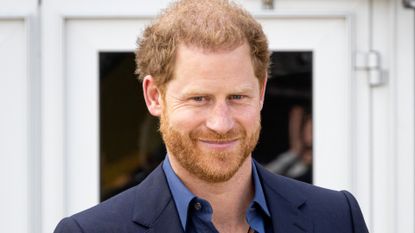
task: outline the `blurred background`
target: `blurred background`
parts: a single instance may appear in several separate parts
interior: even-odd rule
[[[135,74],[134,50],[137,38],[145,26],[171,1],[115,0],[72,0],[0,0],[0,160],[0,216],[3,232],[29,233],[51,232],[61,218],[83,210],[141,182],[164,158],[166,152],[158,130],[158,119],[149,115],[145,106],[141,85]],[[414,3],[408,0],[238,0],[260,22],[269,39],[271,64],[264,108],[261,113],[262,129],[259,142],[253,154],[254,158],[272,172],[327,188],[352,192],[358,199],[370,231],[380,233],[415,232],[415,174],[415,150],[414,146],[415,120],[414,77],[415,33]]]

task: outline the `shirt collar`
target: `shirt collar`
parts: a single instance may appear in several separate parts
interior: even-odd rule
[[[262,185],[260,181],[256,166],[254,162],[252,162],[252,173],[254,185],[255,192],[254,197],[251,203],[251,206],[253,203],[257,203],[268,217],[270,217],[271,216],[267,205],[263,190]]]
[[[177,209],[182,226],[184,230],[186,229],[188,209],[189,203],[190,205],[191,200],[195,198],[195,195],[186,187],[173,170],[169,161],[168,157],[167,155],[163,163],[163,169],[166,175],[167,181]]]
[[[167,181],[176,206],[183,229],[185,230],[186,228],[188,211],[190,202],[196,197],[183,183],[173,170],[169,160],[167,155],[163,163],[163,169],[166,175]],[[264,194],[255,163],[252,161],[252,173],[254,185],[255,192],[254,193],[254,197],[249,207],[254,207],[255,202],[269,218],[271,216],[268,208],[266,202]]]

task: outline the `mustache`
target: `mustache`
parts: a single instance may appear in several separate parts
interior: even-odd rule
[[[214,131],[209,129],[201,129],[191,132],[189,136],[193,140],[200,140],[218,142],[222,142],[231,141],[245,137],[246,133],[244,130],[239,127],[237,128],[231,129],[231,130],[223,134]]]

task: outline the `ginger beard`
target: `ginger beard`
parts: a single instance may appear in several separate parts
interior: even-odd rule
[[[260,130],[260,120],[254,123],[257,125],[254,131],[248,135],[246,131],[241,125],[237,124],[237,127],[225,134],[219,134],[208,129],[204,130],[200,129],[193,130],[189,133],[185,134],[170,126],[168,115],[164,110],[160,118],[160,131],[167,148],[170,154],[175,157],[179,164],[189,172],[200,179],[210,183],[217,183],[227,181],[235,175],[244,162],[254,149],[258,141]],[[223,151],[207,150],[201,149],[198,143],[198,139],[202,139],[212,141],[226,141],[238,139],[238,144],[231,149]]]

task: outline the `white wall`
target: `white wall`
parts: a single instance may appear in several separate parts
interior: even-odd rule
[[[39,69],[39,62],[40,58],[37,53],[39,49],[37,29],[37,9],[36,2],[32,0],[10,1],[0,2],[0,107],[1,111],[0,118],[0,204],[1,208],[0,215],[2,232],[39,232],[40,226],[38,216],[40,212],[39,200],[40,196],[39,178],[40,174],[39,147],[38,139],[40,134],[39,119],[39,88],[40,84]]]
[[[2,196],[0,200],[0,206],[10,211],[4,211],[0,212],[0,218],[4,220],[4,226],[6,231],[27,232],[28,228],[29,217],[25,211],[29,203],[28,196],[29,179],[28,168],[29,155],[28,106],[28,91],[29,81],[26,72],[26,40],[25,25],[23,20],[16,19],[14,20],[0,20],[0,64],[2,64],[0,71],[1,82],[0,89],[0,104],[2,111],[0,118],[0,136],[1,146],[0,169],[0,182],[2,185]]]

